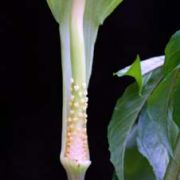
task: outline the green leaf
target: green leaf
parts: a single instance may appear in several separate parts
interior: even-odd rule
[[[172,111],[171,104],[171,103],[175,88],[177,84],[176,85],[177,77],[177,70],[174,70],[174,71],[166,76],[161,82],[158,86],[153,92],[151,96],[149,97],[148,102],[148,112],[151,116],[151,119],[156,123],[159,133],[161,140],[164,145],[168,150],[168,151],[172,156],[173,154],[173,149],[172,151],[173,143],[175,141],[170,142],[171,138],[172,140],[171,133],[168,132],[169,126],[168,120],[169,122],[169,116],[172,114],[171,109]]]
[[[113,172],[112,179],[113,180],[118,180],[118,178],[115,172]]]
[[[170,105],[168,112],[168,125],[167,123],[168,135],[169,141],[171,144],[173,150],[173,152],[176,144],[176,142],[177,138],[180,131],[180,130],[177,123],[174,121],[173,116],[173,110]],[[173,154],[172,158],[174,156],[174,152]]]
[[[161,130],[157,123],[153,120],[151,115],[148,111],[147,109],[144,109],[140,116],[138,124],[138,139],[137,139],[139,151],[146,157],[153,168],[154,174],[155,172],[156,178],[158,180],[162,180],[164,176],[169,160],[168,151],[166,147],[167,146],[164,146],[161,136],[159,133]]]
[[[135,78],[136,81],[139,87],[139,93],[141,93],[143,83],[141,69],[140,57],[138,56],[137,55],[136,59],[132,65],[128,68],[123,69],[117,72],[116,75],[120,77],[125,76],[130,76],[134,78]]]
[[[141,153],[147,158],[151,165],[158,180],[163,179],[169,159],[169,154],[171,155],[171,159],[173,162],[173,151],[176,146],[176,142],[179,131],[178,125],[180,124],[180,111],[179,107],[180,81],[179,69],[180,65],[179,60],[180,55],[179,52],[180,48],[179,38],[180,34],[178,31],[171,39],[166,48],[166,55],[165,64],[162,71],[157,75],[157,70],[153,70],[163,65],[162,61],[143,61],[141,63],[142,75],[146,74],[143,80],[142,96],[138,96],[138,88],[134,89],[135,85],[130,85],[122,97],[118,102],[114,110],[111,122],[108,128],[108,135],[109,147],[111,154],[111,160],[115,168],[115,170],[119,180],[124,180],[124,155],[127,145],[128,137],[139,114],[140,116],[138,130],[139,134],[138,141],[138,146]],[[157,81],[156,85],[151,90],[151,91],[145,99],[139,103],[139,99],[144,98],[144,89],[148,88],[150,82],[152,83]],[[126,75],[131,67],[128,67],[123,70],[119,71],[119,76]],[[132,91],[137,94],[132,95]],[[152,80],[152,76],[154,76],[154,80]],[[145,103],[148,106],[144,107]],[[151,65],[147,65],[150,62]],[[176,148],[175,150],[175,156],[176,154]]]
[[[142,79],[143,79],[142,76],[149,73],[150,72],[160,67],[164,64],[164,56],[159,56],[151,58],[141,61],[140,60],[139,56],[137,56],[136,60],[134,62],[131,66],[128,66],[117,72],[114,74],[118,76],[118,77],[127,76],[132,76],[137,82],[139,86],[139,91],[141,92],[143,84],[144,83]]]
[[[125,179],[128,180],[155,180],[155,178],[152,169],[149,164],[147,160],[139,153],[136,146],[132,148],[127,148],[125,155]]]
[[[172,112],[173,110],[173,118],[174,120],[178,125],[180,129],[180,68],[177,69],[178,72],[176,82],[176,86],[174,87],[174,91],[172,103],[173,108]]]
[[[160,67],[164,64],[164,58],[166,57],[162,56],[156,56],[158,57],[153,57],[142,61],[140,62],[142,75],[148,74],[150,72]],[[132,66],[128,66],[124,68],[116,73],[114,74],[120,77],[126,75],[126,74],[130,68]]]
[[[147,180],[151,180],[155,179],[152,169],[147,160],[147,159],[138,152],[137,145],[138,126],[136,125],[135,124],[128,136],[127,140],[125,156],[124,163],[124,167],[125,179],[128,180],[142,180],[146,179]]]
[[[176,146],[174,152],[174,157],[171,157],[169,164],[167,168],[164,180],[180,180],[180,133],[177,139]]]
[[[172,71],[175,67],[180,66],[180,30],[176,32],[171,38],[169,42],[166,47],[165,52],[165,56],[166,56],[165,58],[164,73],[167,74]]]
[[[157,179],[159,180],[163,179],[169,160],[169,154],[173,155],[173,151],[177,137],[179,133],[179,129],[173,120],[173,115],[171,104],[172,96],[174,93],[175,88],[177,84],[176,82],[177,78],[177,70],[175,70],[161,81],[151,95],[148,100],[147,105],[144,109],[140,115],[138,126],[138,146],[140,151],[148,160],[153,168],[155,174]]]
[[[148,98],[161,79],[161,69],[156,69],[153,74],[148,75],[149,77],[145,87],[143,87],[141,96],[139,95],[139,91],[136,83],[134,83],[128,87],[122,97],[118,100],[113,113],[112,118],[108,127],[108,135],[109,149],[111,153],[111,161],[113,164],[115,168],[115,170],[119,180],[124,180],[124,155],[128,137],[129,134],[139,114]]]

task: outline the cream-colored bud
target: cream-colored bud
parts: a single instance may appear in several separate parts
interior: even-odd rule
[[[71,95],[70,100],[71,98],[71,101],[75,99],[74,95]]]
[[[70,80],[71,84],[75,83],[74,82],[74,79],[72,77]]]
[[[79,103],[77,102],[75,102],[74,105],[74,107],[78,108],[79,107]]]
[[[81,88],[77,85],[74,85],[74,90],[77,91]]]
[[[82,83],[83,90],[84,89],[86,89],[86,83]]]

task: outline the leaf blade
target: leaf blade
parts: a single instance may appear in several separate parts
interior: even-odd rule
[[[138,124],[138,138],[137,140],[138,148],[142,155],[143,155],[146,157],[153,168],[154,174],[155,172],[156,178],[158,180],[162,180],[166,170],[169,160],[168,151],[166,147],[164,145],[159,134],[160,129],[159,128],[158,124],[153,120],[151,115],[145,107],[142,113],[141,112],[140,118]]]
[[[142,76],[141,67],[140,57],[138,55],[132,65],[127,68],[121,70],[116,73],[115,74],[119,77],[125,76],[129,76],[133,77],[136,81],[139,87],[139,93],[141,93],[142,88],[143,84],[143,80]]]
[[[128,87],[122,97],[118,100],[113,113],[112,118],[108,127],[108,135],[109,149],[111,153],[111,161],[113,164],[115,168],[116,173],[119,179],[119,180],[123,180],[124,178],[124,173],[123,175],[124,169],[124,156],[128,135],[134,124],[147,99],[157,85],[161,79],[160,72],[161,74],[161,69],[157,69],[153,75],[149,78],[148,82],[142,91],[142,95],[140,96],[138,92],[138,88],[136,83],[134,83]]]
[[[155,180],[155,177],[151,168],[151,167],[148,162],[147,159],[138,152],[137,146],[133,146],[135,147],[127,148],[125,155],[125,179],[128,180],[145,180],[143,179],[150,180]]]
[[[166,75],[172,71],[175,67],[180,66],[180,30],[176,32],[170,39],[165,49],[165,58],[164,71],[165,75]]]
[[[161,132],[161,137],[163,141],[163,142],[171,156],[173,156],[173,142],[170,142],[170,135],[168,132],[168,126],[169,116],[171,112],[171,109],[169,109],[171,104],[172,96],[174,92],[174,87],[176,86],[177,74],[177,70],[174,70],[174,71],[166,76],[160,83],[149,98],[147,104],[149,113],[150,113],[154,121],[156,121],[156,122],[160,129],[161,129],[159,133]]]

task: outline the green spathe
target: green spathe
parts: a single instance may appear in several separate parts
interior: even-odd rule
[[[67,143],[67,131],[68,125],[67,120],[69,117],[70,112],[75,110],[70,108],[71,99],[73,96],[71,92],[72,84],[71,80],[74,82],[76,87],[84,86],[87,88],[88,86],[92,68],[93,57],[95,41],[96,39],[99,25],[102,24],[105,19],[117,6],[123,0],[57,0],[47,0],[49,6],[53,15],[60,26],[59,26],[61,46],[62,61],[63,81],[63,123],[62,138],[61,161],[65,168],[69,179],[80,180],[84,179],[85,174],[86,170],[90,164],[90,162],[87,158],[85,161],[79,161],[78,160],[79,164],[72,160],[66,160],[67,157],[64,156]],[[78,104],[81,100],[79,95],[75,97]],[[80,94],[83,92],[79,92]]]
[[[86,0],[86,6],[84,16],[84,27],[83,25],[84,32],[85,44],[86,64],[86,79],[87,77],[86,83],[88,84],[90,77],[91,73],[93,56],[94,50],[94,46],[97,35],[98,27],[103,23],[106,18],[122,1],[123,0]],[[47,0],[49,6],[53,15],[58,23],[60,24],[60,28],[65,29],[63,28],[66,28],[61,26],[66,26],[67,34],[71,34],[68,32],[69,26],[69,19],[72,0]],[[63,43],[69,43],[69,39],[66,35],[66,42]],[[64,34],[66,32],[62,32],[61,39]],[[71,49],[69,48],[68,47],[67,51]]]

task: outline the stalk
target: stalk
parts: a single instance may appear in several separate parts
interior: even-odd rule
[[[178,136],[176,145],[174,153],[174,157],[172,157],[167,168],[164,180],[176,180],[180,179],[180,133],[179,136]]]
[[[89,155],[86,126],[87,122],[87,112],[86,114],[87,107],[87,103],[88,99],[87,97],[86,74],[85,51],[84,37],[83,28],[83,21],[85,5],[85,0],[72,0],[71,6],[71,10],[69,22],[69,29],[70,35],[69,42],[71,67],[70,67],[69,71],[71,71],[71,76],[69,86],[71,86],[67,89],[63,89],[65,95],[69,88],[70,90],[70,98],[64,99],[64,103],[68,103],[68,105],[63,103],[64,109],[63,122],[62,143],[61,158],[61,162],[66,170],[67,176],[69,180],[83,180],[85,176],[86,171],[90,164]]]
[[[87,85],[88,85],[92,67],[93,53],[95,41],[97,36],[98,28],[109,14],[113,11],[122,0],[51,0],[46,0],[55,19],[59,24],[62,62],[63,88],[63,112],[62,135],[60,159],[67,173],[68,180],[83,180],[86,172],[91,162],[89,156],[86,125],[87,123],[87,114],[86,112],[88,103],[87,92]]]
[[[85,83],[86,79],[86,72],[85,53],[84,32],[83,31],[83,19],[84,15],[85,3],[86,0],[72,0],[71,14],[70,17],[70,47],[71,57],[72,71],[72,75],[74,79],[75,83],[79,84]]]

